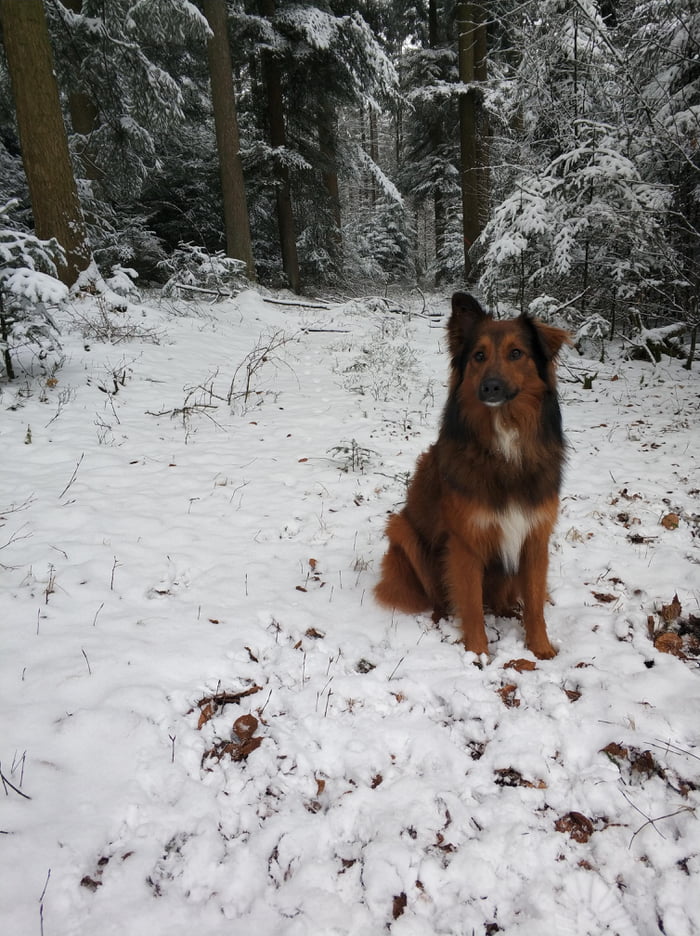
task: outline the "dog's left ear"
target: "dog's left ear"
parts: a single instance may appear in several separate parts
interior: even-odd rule
[[[529,319],[535,330],[540,345],[547,361],[551,361],[555,360],[563,345],[572,345],[573,341],[569,333],[563,329],[546,324],[536,319]]]
[[[459,359],[464,348],[469,342],[469,338],[476,325],[486,319],[491,317],[474,297],[462,292],[457,292],[452,297],[452,312],[447,327],[448,341],[453,364]]]

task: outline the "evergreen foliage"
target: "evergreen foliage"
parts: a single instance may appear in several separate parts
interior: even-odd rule
[[[487,14],[487,70],[469,88],[459,82],[456,4],[450,0],[365,0],[357,5],[340,0],[227,0],[240,143],[257,278],[265,285],[286,286],[278,223],[278,193],[288,184],[301,285],[306,291],[342,283],[415,281],[462,282],[464,272],[459,120],[459,99],[475,89],[485,118],[478,124],[482,152],[488,154],[490,192],[487,224],[471,253],[487,301],[562,318],[585,338],[621,334],[630,341],[647,330],[683,323],[686,333],[697,327],[700,283],[700,3],[696,0],[507,0],[472,6]],[[200,4],[185,0],[45,0],[82,207],[95,257],[103,271],[120,264],[137,270],[141,282],[209,278],[226,248],[207,56],[208,27]],[[14,228],[28,235],[32,226],[5,63],[0,54],[0,204],[13,200]],[[273,144],[265,62],[273,62],[279,79],[285,142]]]

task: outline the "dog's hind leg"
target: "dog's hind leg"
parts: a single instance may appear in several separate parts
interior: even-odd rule
[[[382,561],[381,578],[375,589],[375,596],[380,603],[410,613],[417,613],[437,608],[442,604],[435,560],[426,550],[417,533],[405,515],[401,513],[392,515],[387,523],[386,534],[390,542],[389,548]]]

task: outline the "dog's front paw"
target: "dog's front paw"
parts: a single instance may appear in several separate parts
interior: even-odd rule
[[[528,643],[528,647],[539,660],[546,660],[554,658],[558,652],[553,646],[547,638],[543,641],[538,641],[537,643],[531,642]]]

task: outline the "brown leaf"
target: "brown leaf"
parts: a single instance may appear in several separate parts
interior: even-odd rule
[[[545,782],[541,780],[531,781],[525,779],[520,772],[512,768],[503,768],[495,770],[496,778],[495,783],[500,786],[507,787],[522,787],[534,789],[546,789],[547,787]]]
[[[612,742],[602,749],[601,748],[601,753],[605,753],[608,757],[616,763],[620,760],[628,759],[629,753],[628,749],[621,745],[615,742]]]
[[[239,717],[233,724],[233,731],[241,741],[245,741],[254,735],[259,725],[258,719],[250,713]]]
[[[581,692],[577,690],[565,689],[564,691],[568,698],[571,703],[575,702],[579,700],[581,696]]]
[[[514,669],[518,672],[521,673],[525,671],[532,671],[536,669],[537,665],[534,661],[522,658],[520,659],[513,659],[504,664],[504,669]]]
[[[87,875],[80,880],[80,885],[94,892],[101,886],[102,886],[102,882],[100,880],[96,880]]]
[[[312,571],[315,571],[317,567],[317,561],[315,558],[311,558],[307,561]]]
[[[668,530],[673,530],[677,529],[680,523],[680,518],[678,514],[674,513],[669,513],[662,518],[660,522],[663,527]]]
[[[670,603],[662,607],[659,613],[662,619],[668,624],[677,620],[682,615],[682,607],[680,602],[676,593]]]
[[[213,716],[215,712],[215,706],[211,700],[206,700],[203,705],[200,702],[201,708],[197,727],[199,731]]]
[[[392,914],[394,920],[398,919],[403,913],[407,905],[407,897],[404,891],[400,895],[394,896],[393,901]]]
[[[305,632],[305,636],[311,639],[323,639],[326,635],[313,627],[311,627]]]
[[[573,840],[580,843],[586,843],[595,830],[590,819],[581,813],[573,811],[555,821],[555,830],[564,833],[568,833]]]
[[[207,759],[215,759],[220,762],[224,756],[228,756],[235,762],[239,762],[244,760],[263,743],[262,737],[251,737],[246,740],[238,742],[234,741],[225,741],[217,742],[212,748],[205,752],[202,758],[202,767]]]
[[[510,684],[501,688],[498,693],[501,697],[504,704],[508,707],[520,707],[520,700],[514,695],[517,691],[517,686],[514,684]]]
[[[617,595],[609,593],[593,592],[592,593],[597,600],[603,603],[610,603],[616,601],[618,597]]]
[[[645,776],[649,778],[656,775],[663,776],[663,771],[656,762],[651,752],[647,750],[642,752],[636,751],[633,757],[630,758],[631,768],[633,772]]]
[[[236,693],[223,691],[201,699],[196,704],[200,710],[200,714],[198,722],[198,729],[200,729],[216,714],[227,704],[239,704],[241,699],[258,692],[262,690],[262,686],[254,685],[249,688]]]
[[[670,654],[682,659],[687,659],[683,651],[683,641],[679,634],[669,632],[665,632],[660,634],[655,638],[654,643],[655,648],[660,652]]]

